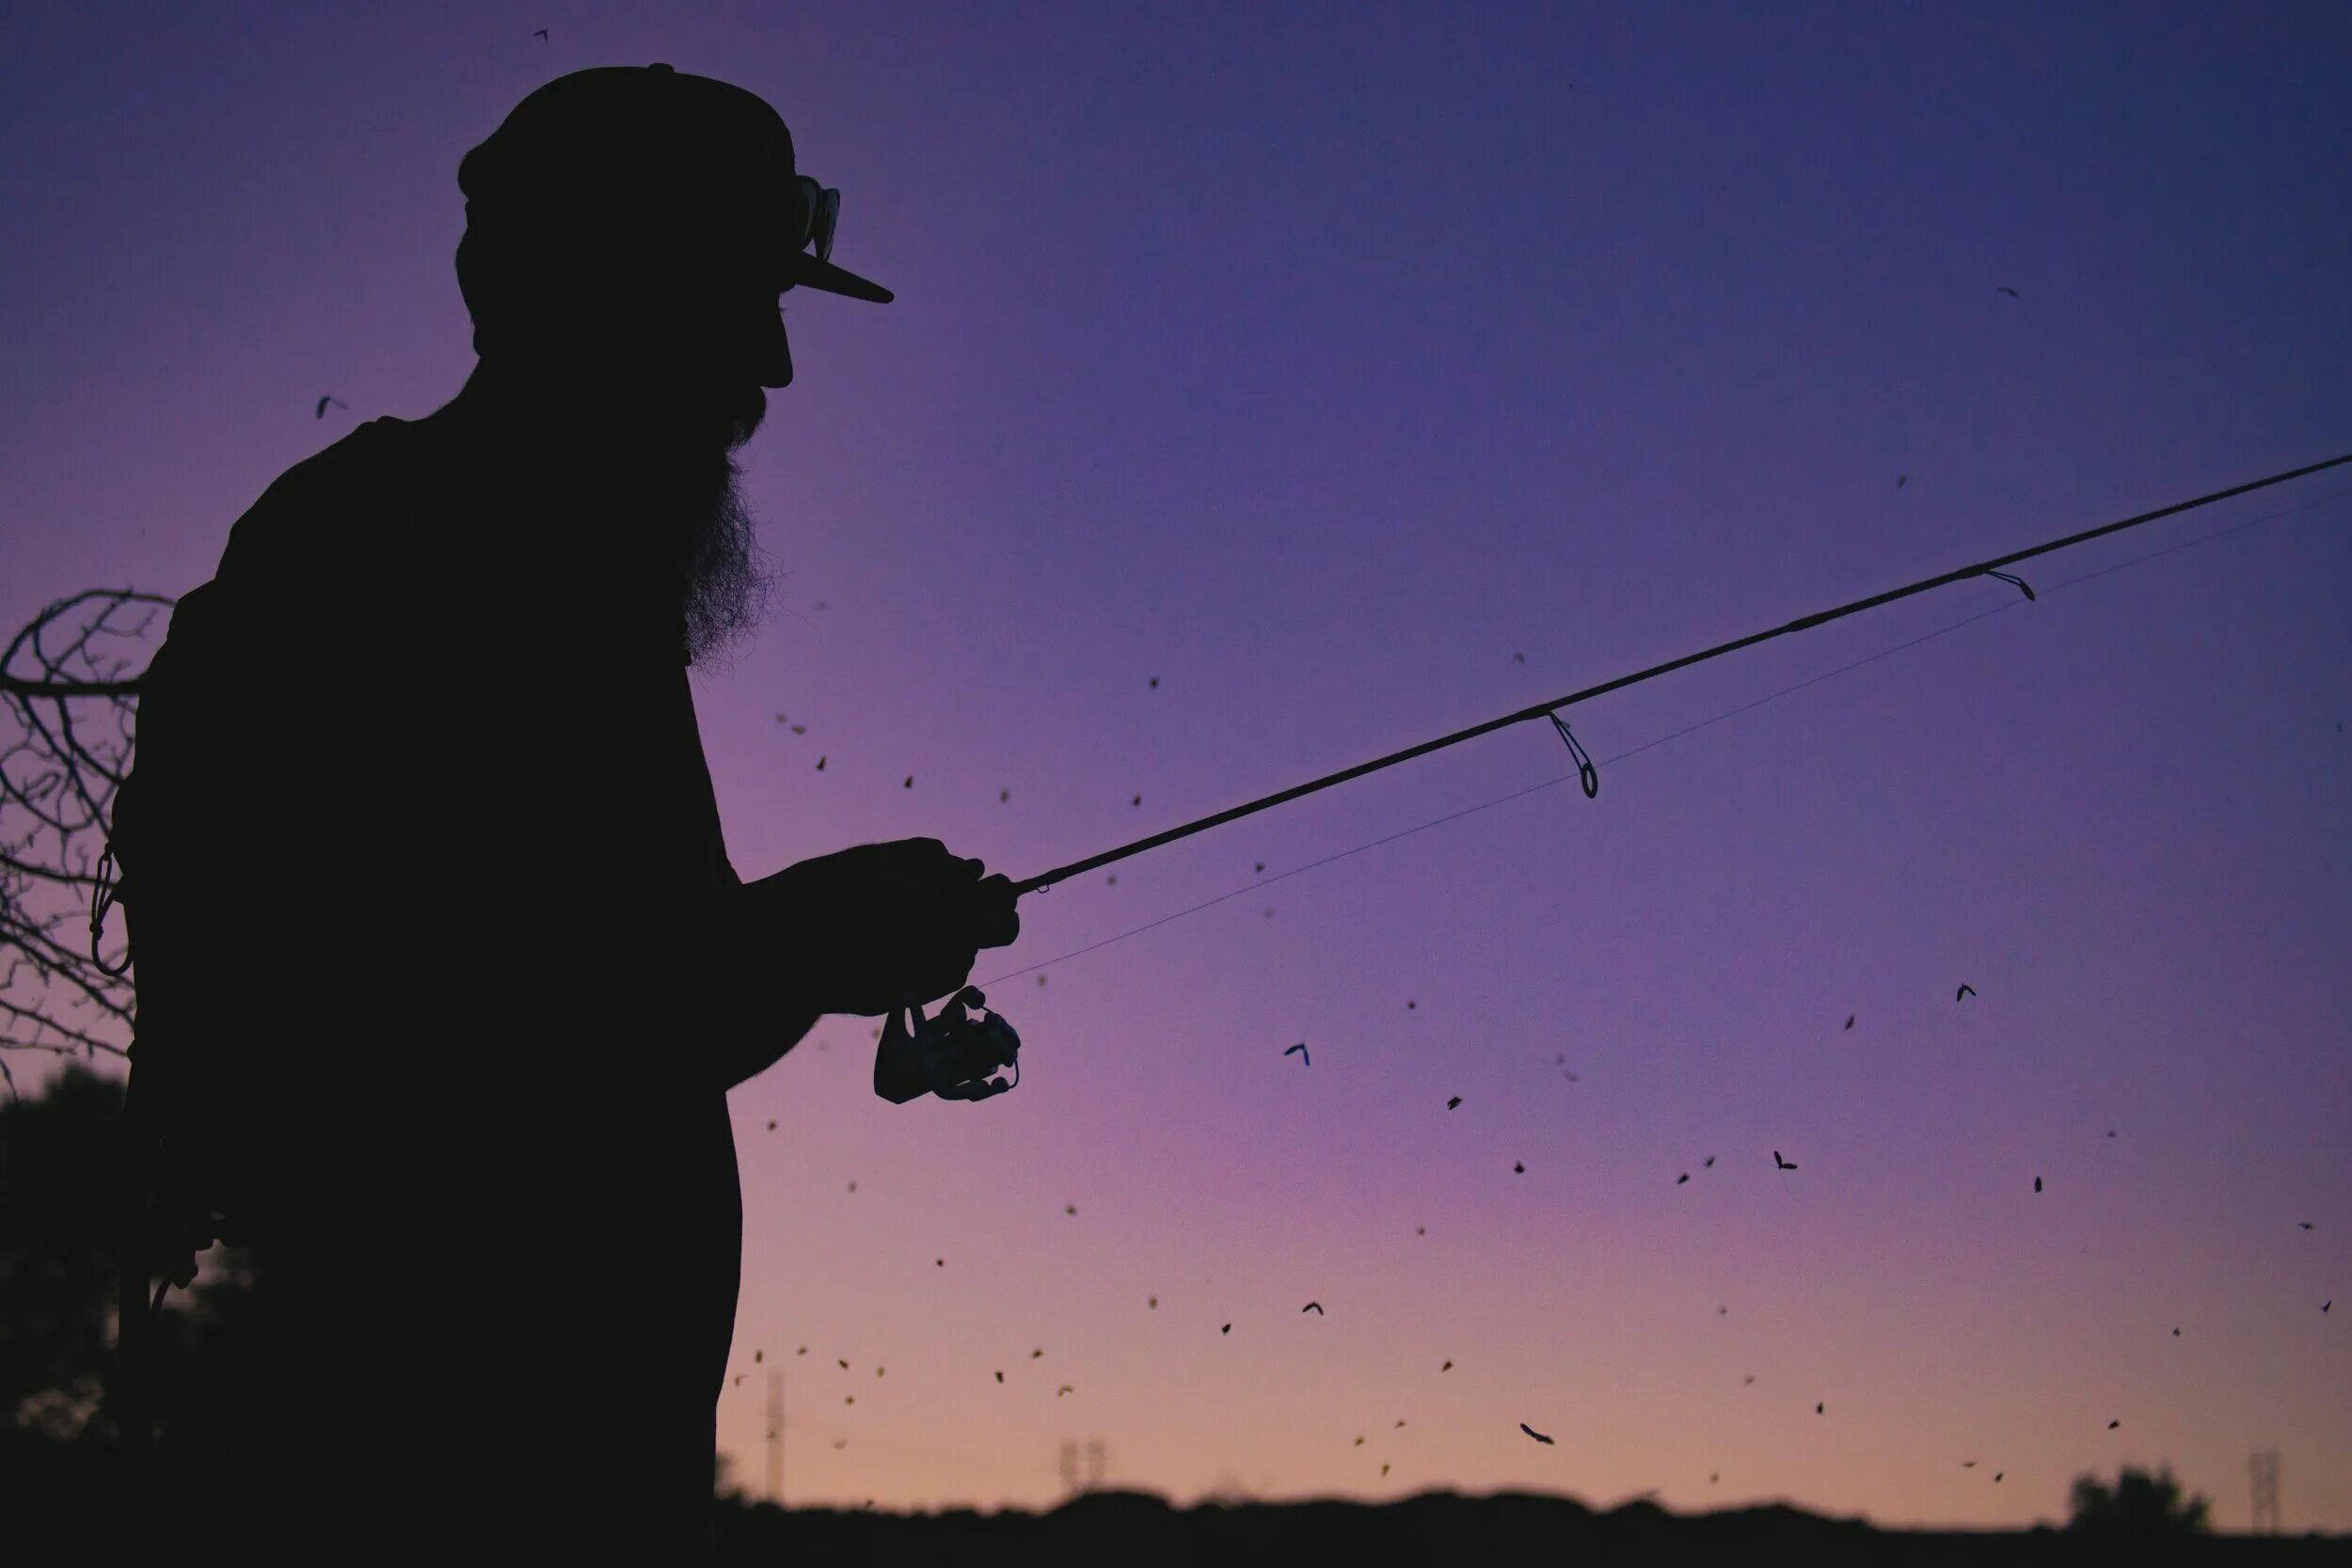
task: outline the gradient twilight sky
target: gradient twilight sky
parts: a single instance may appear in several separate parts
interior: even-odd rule
[[[425,416],[474,364],[452,260],[463,224],[455,165],[531,88],[575,68],[660,60],[757,90],[787,119],[804,169],[845,192],[837,260],[898,291],[893,306],[788,294],[797,373],[743,458],[783,607],[755,644],[694,686],[734,863],[747,879],[852,843],[929,834],[1017,879],[1493,715],[1943,569],[2352,449],[2352,10],[2340,6],[982,6],[12,5],[0,11],[0,618],[88,585],[183,592],[210,576],[231,523],[283,469],[376,415]],[[1028,897],[1019,944],[981,955],[981,983],[1257,881],[1274,884],[997,989],[1026,1046],[1019,1091],[978,1107],[874,1097],[867,1021],[837,1018],[733,1100],[746,1196],[745,1280],[722,1442],[760,1483],[766,1370],[787,1371],[789,1500],[1046,1505],[1062,1438],[1104,1438],[1111,1481],[1190,1499],[1222,1484],[1279,1497],[1530,1487],[1692,1509],[1771,1498],[1899,1524],[2058,1520],[2074,1474],[2164,1460],[2244,1528],[2249,1449],[2280,1449],[2287,1525],[2352,1529],[2351,1311],[2352,1106],[2352,474],[2341,469],[2029,563],[2041,600],[1960,584],[1572,709],[1601,772],[1277,882],[1284,871],[1574,770],[1549,725],[1518,725]],[[1987,610],[1979,623],[1613,765],[1656,738]],[[2064,581],[2283,511],[2277,521],[2065,589]]]

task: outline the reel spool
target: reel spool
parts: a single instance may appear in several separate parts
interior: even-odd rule
[[[1019,1037],[1008,1022],[993,1014],[970,1015],[966,1009],[982,1007],[985,999],[978,988],[966,986],[947,1001],[938,1015],[925,1020],[919,1001],[910,995],[887,1015],[875,1063],[874,1088],[879,1097],[898,1104],[929,1092],[946,1100],[979,1101],[1007,1091],[1017,1084]],[[1013,1069],[1012,1082],[987,1076],[1002,1066]]]

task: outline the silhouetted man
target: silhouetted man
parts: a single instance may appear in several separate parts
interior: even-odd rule
[[[256,1247],[263,1346],[237,1390],[166,1433],[176,1539],[330,1562],[429,1551],[674,1562],[707,1549],[715,1423],[739,1277],[740,1205],[725,1091],[778,1060],[824,1012],[875,1015],[960,988],[977,953],[1018,933],[1009,882],[927,839],[858,847],[744,885],[727,863],[686,670],[755,623],[761,580],[732,460],[792,371],[776,296],[796,284],[882,303],[890,293],[827,262],[838,197],[798,176],[785,123],[752,93],[659,66],[578,71],[533,92],[460,167],[469,224],[456,261],[481,364],[458,396],[425,420],[377,419],[280,477],[235,525],[215,579],[183,597],[142,692],[137,768],[118,800],[115,837],[142,1000],[132,1091],[157,1140],[162,1186]]]

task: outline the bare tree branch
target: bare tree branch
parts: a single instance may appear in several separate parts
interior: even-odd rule
[[[90,589],[52,603],[16,633],[0,655],[0,1053],[14,1051],[119,1056],[126,1052],[135,1004],[120,922],[112,923],[109,945],[93,954],[87,923],[115,794],[131,769],[138,678],[112,644],[141,641],[170,597],[127,589]]]

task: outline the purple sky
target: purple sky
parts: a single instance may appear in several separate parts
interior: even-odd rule
[[[210,576],[231,522],[278,473],[370,417],[428,414],[473,366],[452,257],[463,226],[455,164],[529,90],[571,69],[660,60],[760,91],[791,124],[803,168],[845,192],[837,260],[898,291],[893,306],[788,294],[797,376],[743,457],[783,609],[756,643],[695,687],[734,862],[747,878],[856,842],[929,834],[1018,879],[1473,721],[1946,568],[2352,449],[2352,13],[2334,6],[1481,8],[441,6],[13,8],[0,22],[0,620],[87,585],[183,592]],[[1026,1046],[1021,1089],[980,1107],[876,1099],[866,1021],[837,1018],[735,1101],[748,1216],[737,1370],[721,1437],[758,1484],[765,1370],[786,1369],[789,1499],[1046,1504],[1060,1439],[1103,1437],[1112,1481],[1191,1498],[1223,1484],[1278,1497],[1524,1487],[1697,1508],[1772,1498],[1896,1523],[2058,1520],[2075,1473],[2167,1461],[2244,1528],[2249,1449],[2280,1449],[2287,1525],[2352,1528],[2352,473],[2343,469],[2029,563],[2035,605],[1993,582],[1951,587],[1571,710],[1603,779],[1593,802],[1569,783],[1295,877],[1000,988]],[[1034,895],[980,981],[1574,768],[1543,723],[1496,734]],[[1842,664],[1997,607],[1989,619],[1611,766],[1613,757]],[[2071,587],[2066,580],[2296,506],[2274,523]]]

